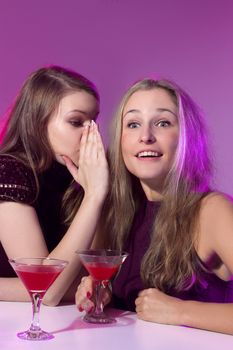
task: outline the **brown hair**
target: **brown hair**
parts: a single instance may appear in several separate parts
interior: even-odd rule
[[[48,140],[47,133],[47,125],[51,116],[57,109],[62,98],[68,94],[77,91],[83,90],[92,95],[99,101],[99,95],[93,83],[83,76],[71,70],[57,66],[47,66],[39,69],[31,74],[26,80],[18,94],[14,104],[9,113],[6,124],[2,132],[2,142],[0,150],[0,154],[8,154],[18,159],[31,168],[34,174],[39,192],[38,178],[37,175],[48,168],[54,159],[54,155]],[[68,191],[74,192],[74,186]],[[71,196],[66,194],[66,199]]]

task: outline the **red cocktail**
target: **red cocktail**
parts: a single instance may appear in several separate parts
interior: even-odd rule
[[[45,340],[53,338],[53,335],[41,330],[39,323],[39,315],[41,302],[44,295],[48,289],[66,266],[68,262],[61,260],[57,259],[45,258],[19,258],[15,259],[9,259],[10,264],[11,264],[18,276],[24,284],[28,291],[32,300],[33,312],[33,319],[30,327],[28,331],[22,332],[17,334],[19,338],[29,340]]]
[[[128,254],[127,253],[115,250],[85,250],[83,251],[79,251],[77,252],[82,262],[86,269],[94,280],[95,290],[95,310],[90,314],[86,314],[84,318],[85,321],[93,323],[112,323],[117,321],[112,318],[106,316],[103,311],[103,305],[101,296],[102,292],[102,289],[106,288],[110,280],[115,276]]]
[[[57,278],[61,271],[61,267],[51,265],[45,266],[37,265],[27,266],[18,265],[20,266],[15,267],[15,271],[26,287],[31,296],[34,292],[39,292],[42,298],[44,298],[43,297],[47,290],[54,281]]]
[[[84,264],[85,267],[94,280],[101,280],[99,281],[105,280],[109,280],[117,273],[119,266],[120,265],[114,265],[110,264],[106,266],[106,264],[98,263],[94,262],[96,263],[90,263]]]

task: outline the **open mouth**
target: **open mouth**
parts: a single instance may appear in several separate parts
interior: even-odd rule
[[[137,158],[158,158],[162,156],[163,154],[159,152],[151,151],[142,151],[144,152],[140,152],[137,154],[136,155]]]

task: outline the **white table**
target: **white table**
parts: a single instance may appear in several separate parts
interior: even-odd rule
[[[53,333],[56,338],[46,341],[27,341],[17,338],[16,333],[28,329],[31,319],[31,307],[30,303],[10,302],[0,302],[0,350],[32,350],[36,349],[47,350],[53,349],[60,350],[101,350],[105,349],[114,350],[147,350],[151,349],[160,350],[221,350],[233,350],[233,336],[183,327],[170,326],[157,324],[138,320],[135,314],[118,310],[110,310],[111,314],[117,316],[117,323],[113,325],[99,325],[87,324],[81,319],[81,315],[77,310],[75,305],[68,305],[56,307],[47,307],[42,304],[41,313],[41,327],[45,330]]]

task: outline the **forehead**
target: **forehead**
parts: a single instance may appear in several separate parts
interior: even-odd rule
[[[133,93],[129,98],[124,107],[123,111],[126,112],[131,109],[136,109],[140,110],[145,108],[145,106],[155,108],[166,108],[172,109],[175,113],[177,109],[176,101],[175,103],[175,98],[166,90],[162,88],[152,88],[154,89],[146,90],[139,90]]]
[[[83,90],[75,91],[68,93],[59,100],[55,110],[51,114],[49,120],[50,122],[58,119],[62,120],[66,118],[67,116],[75,114],[80,114],[88,117],[89,118],[96,118],[99,112],[99,103],[94,96]]]
[[[95,97],[89,93],[83,90],[79,90],[67,94],[61,98],[59,105],[60,109],[65,109],[74,108],[74,109],[78,108],[92,111],[98,109],[99,104]]]

